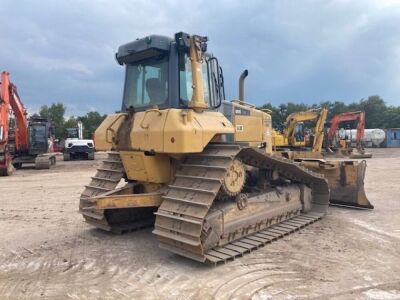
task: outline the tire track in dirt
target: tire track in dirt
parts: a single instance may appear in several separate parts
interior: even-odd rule
[[[400,272],[398,239],[393,239],[355,224],[354,220],[362,221],[361,225],[371,224],[379,230],[387,230],[396,235],[400,224],[397,218],[399,205],[395,200],[397,189],[395,179],[400,175],[400,171],[393,170],[392,182],[377,179],[388,172],[383,170],[384,160],[368,162],[381,172],[376,176],[367,170],[367,193],[371,191],[376,210],[370,212],[338,209],[331,208],[326,218],[306,229],[228,263],[215,268],[199,264],[159,249],[156,241],[149,230],[121,236],[110,235],[90,228],[76,212],[80,189],[93,172],[89,170],[75,170],[69,167],[68,179],[63,172],[56,172],[43,178],[43,187],[36,189],[38,172],[29,170],[14,177],[12,182],[5,181],[7,188],[0,187],[5,199],[1,212],[7,219],[1,221],[9,232],[0,248],[0,298],[24,299],[39,298],[40,292],[45,291],[42,298],[55,299],[158,299],[242,299],[286,298],[290,297],[323,299],[328,298],[345,299],[357,297],[362,298],[385,296],[396,296],[399,291],[400,282],[392,282]],[[20,210],[18,220],[9,219],[13,214],[8,211],[16,208]],[[20,189],[22,185],[32,193],[37,193],[27,200],[28,193]],[[57,205],[62,206],[63,213],[57,211]],[[26,247],[35,254],[28,252],[21,247]],[[39,215],[50,219],[34,218]],[[39,206],[40,212],[32,209]],[[47,186],[53,186],[48,193]],[[57,189],[58,181],[62,182]],[[334,294],[340,291],[345,294]]]
[[[241,268],[234,266],[228,269],[226,273],[230,274],[230,277],[222,280],[218,277],[214,279],[216,281],[216,285],[210,299],[222,300],[239,298],[250,295],[252,293],[256,290],[260,289],[260,286],[270,286],[282,281],[282,277],[293,282],[299,279],[299,273],[295,269],[291,269],[281,266],[280,267],[281,258],[277,257],[274,262],[270,262],[267,258],[262,263],[262,258],[257,257],[257,259],[251,259],[248,263],[245,258],[238,262],[241,266]]]
[[[53,264],[54,260],[54,256],[50,255],[45,260],[42,258],[26,261],[27,259],[31,259],[36,256],[33,255],[22,259],[24,260],[21,264],[20,259],[15,260],[10,264],[3,264],[0,268],[1,271],[7,270],[7,276],[1,280],[2,286],[0,289],[0,295],[13,298],[16,295],[22,295],[28,299],[34,296],[40,296],[46,287],[46,277],[48,282],[49,275],[48,273],[50,269],[49,266]]]
[[[336,297],[344,296],[348,296],[352,295],[353,296],[358,293],[359,294],[363,292],[366,292],[370,290],[376,289],[383,290],[381,291],[389,290],[389,292],[393,294],[394,297],[390,297],[390,299],[399,299],[400,297],[400,280],[394,280],[396,281],[387,282],[359,287],[355,287],[355,288],[342,291],[335,293],[329,293],[316,297],[308,298],[311,300],[315,300],[332,299]]]

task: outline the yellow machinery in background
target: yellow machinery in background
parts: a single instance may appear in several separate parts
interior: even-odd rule
[[[101,229],[116,232],[122,232],[152,225],[161,247],[175,253],[201,262],[216,263],[241,255],[279,238],[319,219],[325,214],[330,199],[330,187],[323,175],[310,171],[311,166],[280,157],[273,151],[271,115],[243,101],[243,82],[247,72],[242,74],[239,84],[239,100],[228,102],[224,100],[223,74],[216,58],[207,53],[207,38],[178,32],[174,38],[152,35],[121,46],[116,56],[118,62],[126,68],[124,92],[121,112],[108,115],[96,131],[96,149],[110,151],[81,195],[79,210],[87,222]],[[355,185],[350,177],[340,184],[356,188],[360,195],[364,193],[363,185]],[[359,204],[356,194],[348,203]],[[346,194],[342,200],[349,200]]]
[[[273,147],[276,152],[283,149],[298,149],[309,150],[315,153],[321,153],[324,136],[324,125],[327,117],[328,111],[326,108],[319,108],[317,109],[313,109],[301,112],[296,112],[289,115],[286,120],[284,129],[282,133],[280,133],[273,129]],[[309,147],[306,143],[304,123],[306,121],[315,121],[316,125],[313,129],[313,138],[310,139],[311,143]]]

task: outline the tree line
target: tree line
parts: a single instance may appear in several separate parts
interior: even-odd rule
[[[272,111],[272,116],[273,126],[277,128],[281,127],[288,115],[294,112],[304,111],[310,109],[321,107],[327,108],[329,112],[327,120],[330,120],[333,116],[344,112],[359,111],[365,111],[366,117],[366,128],[400,128],[400,106],[395,106],[387,105],[383,99],[379,96],[375,95],[374,96],[370,96],[366,99],[361,99],[360,101],[346,104],[340,101],[327,101],[316,104],[309,105],[305,104],[298,104],[290,102],[278,106],[274,106],[268,103],[260,107],[268,109]]]
[[[379,96],[375,95],[359,101],[348,104],[340,101],[327,101],[316,104],[309,105],[305,104],[298,104],[291,102],[274,106],[270,103],[262,105],[259,109],[268,109],[272,111],[273,126],[276,128],[281,128],[285,121],[288,115],[292,113],[320,107],[325,107],[329,110],[328,119],[329,121],[334,115],[351,111],[365,111],[366,115],[366,128],[400,128],[400,106],[395,106],[387,105],[383,99]],[[49,105],[42,106],[39,111],[39,116],[48,118],[55,124],[56,138],[60,139],[64,138],[66,128],[77,127],[78,121],[81,121],[83,125],[83,132],[84,138],[91,138],[93,133],[103,120],[105,119],[106,115],[102,115],[95,111],[89,112],[82,116],[72,116],[67,119],[65,117],[66,108],[63,103],[60,102]]]
[[[39,116],[47,118],[51,120],[55,127],[55,137],[59,139],[65,138],[66,128],[73,128],[78,126],[78,121],[81,121],[83,125],[83,137],[86,139],[91,139],[92,135],[103,120],[105,119],[106,115],[100,115],[98,112],[94,111],[89,112],[82,116],[70,116],[69,118],[65,118],[66,108],[63,103],[60,102],[49,105],[45,105],[40,108],[39,112]]]

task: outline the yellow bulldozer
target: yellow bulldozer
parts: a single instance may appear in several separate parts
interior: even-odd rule
[[[207,38],[180,32],[172,38],[163,36],[151,35],[119,47],[116,57],[118,63],[125,66],[126,74],[121,112],[108,115],[96,131],[96,149],[108,151],[108,156],[102,163],[81,195],[79,210],[87,222],[101,229],[119,233],[153,225],[160,247],[193,260],[214,264],[232,259],[295,231],[323,217],[329,205],[330,190],[328,181],[311,162],[295,162],[276,154],[273,150],[271,115],[243,101],[243,76],[241,76],[239,101],[224,101],[223,73],[217,58],[207,52]],[[354,187],[358,193],[364,193],[363,184],[355,185],[352,177],[342,178],[337,175],[342,185]],[[357,194],[352,201],[358,203]]]

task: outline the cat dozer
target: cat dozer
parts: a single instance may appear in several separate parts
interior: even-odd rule
[[[152,225],[161,247],[177,254],[202,262],[214,264],[232,259],[295,231],[323,217],[328,207],[330,194],[327,180],[321,175],[294,161],[273,155],[271,115],[241,101],[224,102],[223,74],[217,59],[207,52],[207,38],[178,32],[174,38],[152,35],[121,46],[116,55],[117,62],[126,67],[122,112],[109,115],[96,131],[96,148],[110,152],[81,196],[79,209],[86,221],[99,228],[118,233]]]

